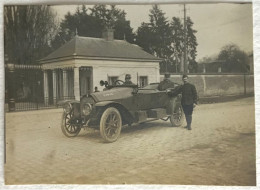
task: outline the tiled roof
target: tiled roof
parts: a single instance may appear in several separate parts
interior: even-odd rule
[[[74,38],[53,52],[46,57],[39,61],[51,61],[52,59],[56,59],[74,56],[79,56],[91,58],[103,58],[101,59],[108,58],[106,59],[112,58],[131,59],[146,60],[161,61],[161,59],[154,56],[148,53],[143,50],[138,46],[127,42],[123,40],[113,40],[109,41],[102,38],[96,38],[76,36]]]

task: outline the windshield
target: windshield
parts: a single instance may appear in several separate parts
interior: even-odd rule
[[[139,89],[157,89],[159,84],[160,83],[152,83],[142,88]]]
[[[153,90],[151,89],[155,90],[159,89],[158,88],[159,83],[152,83],[142,88],[138,88],[140,89],[149,90]],[[178,83],[174,83],[174,87],[176,87],[180,85]]]

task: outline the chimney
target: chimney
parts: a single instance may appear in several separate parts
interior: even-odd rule
[[[109,29],[105,29],[102,33],[102,38],[108,41],[110,41],[114,40],[114,29],[108,28]]]

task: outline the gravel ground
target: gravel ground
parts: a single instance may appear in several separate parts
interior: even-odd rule
[[[60,128],[62,109],[6,113],[6,151],[5,180],[6,184],[171,184],[194,185],[227,185],[256,186],[255,145],[254,99],[251,97],[223,103],[199,105],[194,112],[193,119],[193,130],[189,131],[181,127],[171,127],[170,122],[158,121],[123,128],[120,138],[115,143],[104,144],[98,130],[89,129],[81,131],[78,137],[68,138],[63,135]]]

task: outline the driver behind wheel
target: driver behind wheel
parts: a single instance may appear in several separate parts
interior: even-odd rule
[[[126,74],[125,77],[125,83],[123,84],[129,85],[133,85],[133,84],[131,80],[131,75],[130,74]]]

